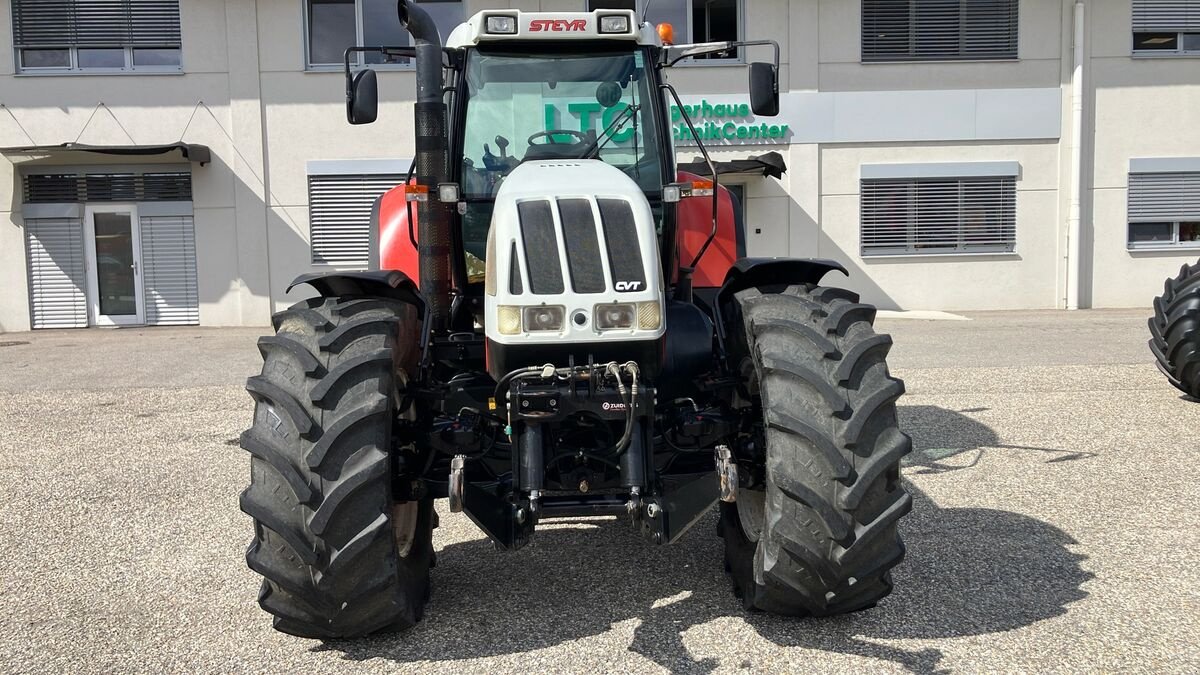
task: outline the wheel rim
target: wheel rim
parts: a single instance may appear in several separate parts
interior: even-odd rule
[[[414,542],[417,528],[417,521],[419,513],[419,502],[413,501],[394,503],[392,511],[393,529],[397,552],[400,557],[406,557],[411,550]]]
[[[750,542],[757,542],[761,536],[764,527],[765,515],[765,491],[757,490],[739,489],[736,505],[740,524],[744,535]],[[757,403],[761,408],[758,374],[753,362],[750,358],[744,358],[740,364],[740,370],[747,383],[747,392],[751,398],[751,404]],[[756,441],[765,447],[765,438],[759,437]]]
[[[757,542],[761,536],[765,519],[765,491],[740,490],[736,502],[738,515],[742,530],[747,539],[752,542]]]

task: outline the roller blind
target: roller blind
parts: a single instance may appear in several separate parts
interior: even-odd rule
[[[941,60],[988,60],[1017,58],[1019,6],[1018,0],[862,0],[862,61],[869,62]]]
[[[184,172],[137,173],[42,174],[26,175],[24,183],[24,203],[65,203],[119,201],[190,201],[192,197],[190,173]]]
[[[355,266],[367,266],[369,261],[369,235],[371,214],[375,201],[391,188],[404,182],[404,174],[309,175],[309,194],[311,259],[313,264]]]
[[[1159,222],[1200,219],[1200,172],[1176,172],[1172,173],[1131,173],[1129,177],[1128,204],[1128,217],[1130,222]]]
[[[197,278],[193,220],[191,216],[148,216],[140,218],[142,258],[146,319],[148,325],[199,325]]]
[[[1183,32],[1200,31],[1200,0],[1133,0],[1132,13],[1133,32]]]
[[[15,47],[67,47],[72,46],[103,47],[145,46],[178,47],[181,43],[181,36],[178,0],[13,0],[13,33]]]
[[[952,179],[863,180],[861,186],[862,252],[863,256],[913,253],[936,253],[1003,252],[1012,251],[1015,245],[1016,213],[1015,178],[1005,176]]]
[[[30,301],[31,324],[34,329],[87,327],[88,311],[85,289],[85,258],[81,220],[75,218],[29,218],[24,221]]]

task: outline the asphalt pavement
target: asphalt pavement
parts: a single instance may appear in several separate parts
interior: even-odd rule
[[[530,546],[515,553],[497,552],[464,516],[442,512],[432,600],[424,622],[408,633],[337,642],[307,641],[276,633],[255,603],[258,580],[242,562],[252,523],[237,507],[237,495],[249,479],[248,458],[235,439],[250,420],[251,402],[240,383],[259,368],[254,329],[122,329],[0,334],[0,539],[6,565],[0,580],[0,670],[8,672],[711,672],[1200,672],[1200,505],[1200,403],[1183,399],[1155,370],[1145,345],[1145,311],[967,313],[971,321],[880,320],[880,328],[894,334],[893,371],[908,382],[899,413],[916,446],[904,475],[917,504],[902,526],[909,556],[895,573],[896,591],[875,609],[835,619],[795,620],[742,612],[722,573],[720,544],[711,514],[674,546],[654,547],[616,521],[584,520],[541,528]]]

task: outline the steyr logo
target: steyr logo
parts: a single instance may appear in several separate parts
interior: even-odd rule
[[[530,21],[529,30],[531,32],[554,31],[559,32],[565,31],[578,32],[586,31],[587,27],[587,20],[579,19],[575,20],[555,19],[539,19]]]
[[[617,281],[615,284],[615,291],[621,292],[636,291],[640,289],[642,282],[638,281]]]

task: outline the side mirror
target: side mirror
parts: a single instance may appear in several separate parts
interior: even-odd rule
[[[779,100],[778,73],[775,65],[764,62],[750,63],[749,76],[749,89],[751,108],[755,115],[768,116],[779,115]]]
[[[354,73],[351,77],[347,91],[347,118],[350,124],[354,125],[369,124],[376,121],[378,112],[378,89],[376,72],[369,67]]]

